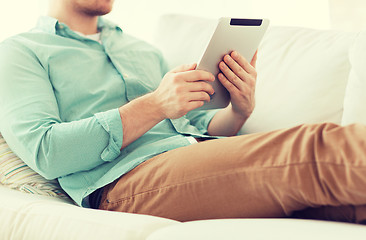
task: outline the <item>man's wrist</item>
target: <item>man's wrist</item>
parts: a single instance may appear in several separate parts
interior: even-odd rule
[[[136,114],[136,111],[140,111],[144,115],[152,120],[159,122],[165,119],[165,117],[162,110],[161,109],[159,102],[155,95],[152,93],[148,93],[148,94],[133,100],[129,103],[125,105],[120,107],[119,110],[121,117],[125,114],[131,110],[135,112]]]
[[[162,105],[159,100],[155,93],[156,92],[151,92],[142,97],[144,102],[145,102],[147,109],[148,107],[148,112],[150,113],[152,118],[154,118],[154,120],[159,121],[159,122],[165,119],[166,119],[166,114],[165,116],[164,112],[162,108]]]
[[[234,120],[240,124],[244,124],[249,117],[248,115],[242,112],[238,112],[233,108],[231,104],[224,110],[227,110],[231,116],[232,119],[236,119]]]
[[[159,105],[154,95],[149,93],[143,96],[133,100],[127,104],[124,105],[119,108],[119,112],[122,124],[123,132],[123,147],[125,147],[148,131],[157,124],[165,118],[161,113]]]

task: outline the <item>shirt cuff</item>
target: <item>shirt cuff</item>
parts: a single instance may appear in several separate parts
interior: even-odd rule
[[[123,138],[123,130],[121,118],[118,109],[114,109],[104,112],[98,113],[94,115],[97,121],[109,135],[109,142],[107,146],[102,153],[101,157],[103,161],[112,161],[118,157],[120,153],[120,150],[122,146]]]

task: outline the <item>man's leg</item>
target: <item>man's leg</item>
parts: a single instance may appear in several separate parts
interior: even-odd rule
[[[212,140],[173,150],[159,155],[145,162],[113,183],[105,187],[100,209],[154,215],[184,221],[200,219],[227,218],[282,217],[291,215],[295,211],[309,207],[353,205],[362,205],[366,203],[366,127],[362,125],[354,125],[343,127],[333,124],[321,124],[317,125],[304,125],[284,130],[233,137],[217,140]]]
[[[342,222],[349,222],[353,223],[366,224],[366,205],[356,205],[358,206],[350,205],[346,205],[337,207],[331,206],[323,206],[315,208],[308,208],[299,211],[295,211],[290,217],[294,218],[309,219],[326,220]]]

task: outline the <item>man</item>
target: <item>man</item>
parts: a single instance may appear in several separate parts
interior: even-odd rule
[[[256,74],[255,66],[256,56],[250,63],[234,51],[225,56],[219,64],[221,71],[218,78],[231,94],[231,105],[219,111],[191,111],[203,105],[214,91],[206,81],[214,81],[214,76],[209,72],[195,70],[196,64],[179,66],[169,72],[159,51],[149,45],[126,34],[117,26],[99,17],[111,11],[114,0],[51,0],[49,17],[41,18],[36,29],[13,37],[0,44],[0,82],[2,87],[0,91],[0,130],[11,147],[27,164],[48,179],[58,178],[60,184],[75,202],[82,206],[117,211],[142,213],[185,221],[190,220],[229,217],[283,217],[308,207],[353,205],[357,207],[366,203],[366,184],[365,127],[358,125],[341,127],[331,124],[309,125],[273,132],[226,138],[220,136],[234,136],[253,111]]]

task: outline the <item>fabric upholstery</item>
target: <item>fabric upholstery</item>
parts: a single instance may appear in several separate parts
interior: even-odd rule
[[[6,187],[17,190],[23,192],[42,195],[48,196],[52,196],[62,198],[68,198],[68,196],[63,192],[58,183],[57,180],[47,180],[34,171],[28,166],[15,154],[11,150],[3,137],[0,132],[0,184]]]

